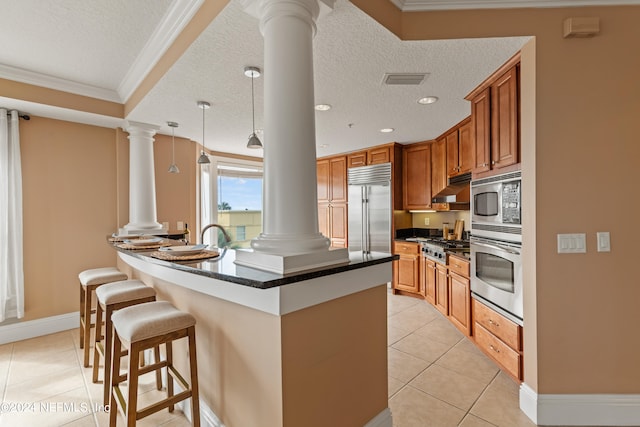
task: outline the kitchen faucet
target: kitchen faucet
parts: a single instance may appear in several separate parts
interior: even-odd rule
[[[211,223],[213,224],[209,224],[202,228],[201,233],[200,239],[202,244],[204,244],[204,235],[207,230],[212,227],[216,227],[220,229],[222,232],[225,239],[225,246],[229,244],[232,240],[230,236],[226,230],[220,225],[219,224]]]

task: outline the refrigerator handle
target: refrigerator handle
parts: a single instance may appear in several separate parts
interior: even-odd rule
[[[370,240],[369,205],[369,187],[365,185],[364,189],[363,212],[364,217],[363,220],[365,236],[364,244],[363,245],[365,254],[370,254]]]

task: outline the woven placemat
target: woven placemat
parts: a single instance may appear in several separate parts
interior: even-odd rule
[[[116,242],[122,242],[125,240],[136,240],[141,238],[142,236],[137,235],[134,235],[130,236],[112,236],[108,238],[108,241],[113,243]]]
[[[158,259],[170,261],[183,261],[200,260],[215,257],[219,255],[219,252],[214,250],[205,250],[200,253],[189,255],[176,255],[165,252],[160,251],[156,251],[148,255]]]
[[[117,247],[128,250],[144,250],[155,249],[166,246],[171,246],[171,244],[169,243],[158,243],[146,245],[134,245],[126,243],[121,243],[116,245]]]

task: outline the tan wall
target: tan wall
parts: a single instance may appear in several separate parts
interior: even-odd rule
[[[23,183],[25,303],[25,321],[78,311],[78,273],[84,269],[115,265],[115,254],[105,241],[105,237],[128,223],[128,176],[129,162],[127,133],[119,129],[111,129],[32,116],[30,121],[20,121]],[[184,139],[176,140],[176,160],[182,172],[176,176],[166,171],[170,162],[170,137],[157,134],[155,143],[157,208],[159,221],[188,221],[195,224],[195,162],[196,152],[195,143]]]
[[[640,342],[634,339],[640,315],[635,303],[640,299],[640,288],[622,265],[635,265],[637,233],[627,225],[640,206],[634,185],[640,146],[637,142],[637,119],[640,115],[637,73],[640,68],[640,56],[632,53],[635,41],[640,40],[640,6],[526,9],[412,13],[403,13],[400,32],[395,21],[389,26],[402,38],[427,39],[535,35],[535,52],[528,55],[534,64],[523,65],[523,80],[532,79],[523,88],[523,157],[524,189],[535,194],[525,194],[525,235],[525,303],[525,381],[540,393],[640,393]],[[601,34],[591,39],[562,39],[562,24],[565,17],[600,17]],[[587,232],[587,254],[561,255],[556,253],[556,234]],[[388,18],[378,12],[385,0],[353,0],[355,4],[382,21],[399,18],[393,14]],[[611,231],[612,253],[595,252],[597,231]]]
[[[78,311],[78,272],[88,268],[115,265],[114,251],[105,242],[105,237],[116,229],[115,189],[116,155],[114,142],[115,130],[31,116],[31,121],[20,121],[23,187],[24,235],[25,321]]]

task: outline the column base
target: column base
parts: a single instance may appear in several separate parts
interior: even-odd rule
[[[349,263],[349,256],[347,248],[341,248],[337,249],[329,249],[307,253],[285,255],[240,249],[236,250],[236,256],[235,263],[239,265],[280,274],[287,274],[316,269],[325,268],[331,266],[343,265]]]
[[[167,234],[168,230],[164,229],[162,225],[158,223],[149,223],[133,224],[129,223],[119,230],[119,234],[141,234],[139,233],[148,234]]]

